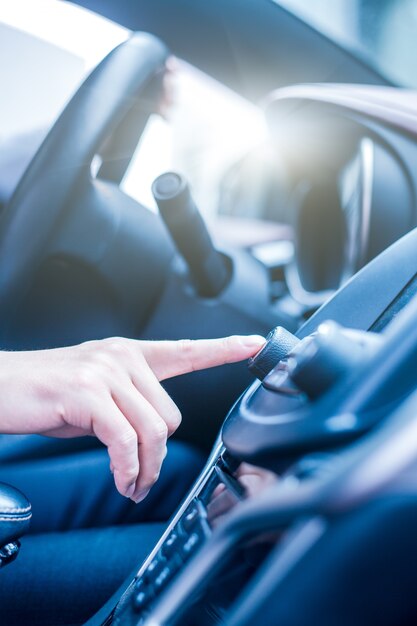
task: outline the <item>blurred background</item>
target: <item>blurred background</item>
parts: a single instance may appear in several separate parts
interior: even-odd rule
[[[155,211],[150,189],[151,181],[161,172],[171,169],[182,171],[190,181],[196,201],[216,232],[216,217],[223,215],[222,230],[227,238],[245,244],[248,228],[253,242],[253,219],[260,232],[260,239],[265,240],[265,227],[275,236],[273,224],[286,221],[285,208],[288,204],[287,176],[281,154],[269,143],[262,108],[246,100],[190,65],[177,58],[173,68],[169,99],[171,103],[162,116],[153,116],[137,147],[136,152],[122,183],[123,191]],[[6,202],[25,168],[54,120],[87,74],[109,50],[129,36],[128,30],[83,8],[58,0],[15,0],[0,2],[0,80],[5,98],[0,98],[0,206]],[[345,47],[362,56],[395,84],[417,88],[416,60],[417,56],[417,3],[413,0],[280,0],[276,3],[282,5]],[[239,228],[227,227],[228,218],[239,222]]]

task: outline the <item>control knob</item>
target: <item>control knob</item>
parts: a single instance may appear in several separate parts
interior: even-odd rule
[[[300,340],[291,333],[281,326],[277,326],[267,335],[265,343],[258,353],[248,360],[248,369],[261,381],[267,376],[282,359],[286,358],[291,351],[300,343]]]

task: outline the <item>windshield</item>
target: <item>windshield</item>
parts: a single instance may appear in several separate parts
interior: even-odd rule
[[[408,87],[417,88],[417,0],[274,0],[328,36],[350,49],[394,83]]]
[[[0,175],[0,207],[10,196],[24,170],[49,129],[69,99],[95,65],[114,47],[129,37],[130,31],[113,22],[83,8],[54,0],[15,0],[9,3],[0,1],[0,55],[9,61],[0,65],[0,82],[7,97],[0,99]],[[163,116],[151,116],[130,164],[121,183],[122,190],[149,208],[156,210],[151,188],[152,180],[164,171],[175,169],[186,175],[193,190],[194,199],[207,219],[216,218],[219,204],[219,188],[224,178],[247,153],[265,141],[266,127],[262,110],[201,71],[177,58],[170,75],[170,106]],[[16,168],[10,155],[16,155],[19,160]],[[97,163],[95,159],[92,164],[93,171]]]

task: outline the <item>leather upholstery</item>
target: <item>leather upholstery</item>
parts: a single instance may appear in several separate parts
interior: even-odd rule
[[[4,483],[0,483],[0,549],[7,544],[17,541],[28,529],[30,524],[30,520],[32,515],[30,503],[24,495],[18,490]]]

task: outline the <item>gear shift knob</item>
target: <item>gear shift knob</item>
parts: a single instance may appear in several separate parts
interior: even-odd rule
[[[4,483],[0,483],[0,569],[15,559],[19,551],[20,546],[19,539],[29,528],[31,516],[31,506],[26,497],[18,490]]]

